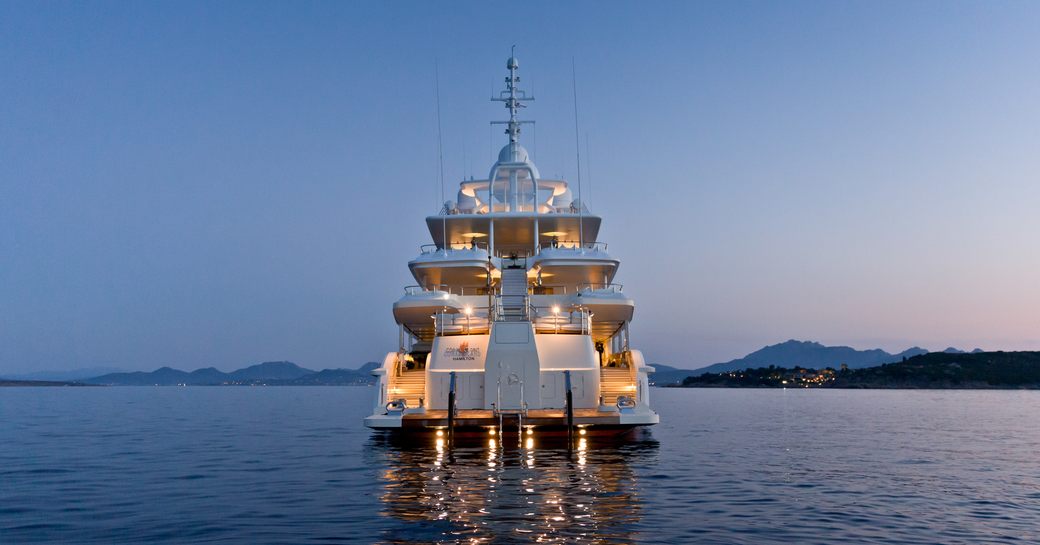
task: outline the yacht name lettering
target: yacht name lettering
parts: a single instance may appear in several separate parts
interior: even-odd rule
[[[457,361],[474,361],[481,356],[481,348],[470,347],[468,342],[463,342],[457,347],[446,347],[443,355]]]

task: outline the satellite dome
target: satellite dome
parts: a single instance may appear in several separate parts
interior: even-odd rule
[[[507,64],[506,68],[509,69],[514,69],[519,68],[519,64],[517,58],[512,56],[507,60]]]
[[[498,163],[525,163],[529,161],[529,155],[526,149],[518,143],[512,142],[503,147],[499,154]]]

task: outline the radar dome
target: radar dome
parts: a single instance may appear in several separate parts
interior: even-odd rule
[[[518,143],[513,142],[513,143],[508,144],[501,149],[498,160],[499,163],[525,163],[529,161],[529,155],[526,149]]]

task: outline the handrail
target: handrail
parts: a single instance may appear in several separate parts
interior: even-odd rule
[[[467,287],[463,286],[456,286],[445,284],[432,284],[427,286],[413,285],[405,286],[404,291],[406,295],[418,295],[426,293],[444,293],[463,296],[468,295],[485,295],[487,288],[483,286],[474,287],[470,286],[467,294]]]
[[[590,250],[606,252],[608,247],[607,243],[594,241],[592,242],[587,241],[583,242],[576,240],[559,240],[551,242],[548,246],[539,245],[538,249],[567,250]]]
[[[530,292],[534,295],[566,295],[572,292],[576,293],[592,291],[610,291],[614,293],[623,293],[623,285],[619,283],[591,283],[569,284],[543,284],[530,285]],[[540,292],[550,291],[552,293],[537,293]]]
[[[484,334],[488,332],[490,328],[490,321],[486,315],[486,312],[478,313],[474,312],[470,314],[460,313],[452,313],[441,311],[433,315],[435,334],[439,336],[451,335]]]
[[[580,285],[578,291],[610,291],[614,293],[623,293],[623,285],[616,283],[586,283]]]
[[[615,293],[623,293],[623,285],[619,283],[585,283],[577,285],[567,284],[550,284],[532,285],[528,287],[528,295],[542,295],[536,291],[552,290],[553,293],[547,295],[567,295],[572,289],[575,293],[593,291],[609,291]],[[487,290],[486,286],[469,287],[444,284],[431,284],[426,286],[416,285],[410,285],[403,288],[405,295],[419,295],[425,293],[441,292],[456,295],[487,295]]]
[[[488,242],[484,241],[465,241],[461,242],[449,242],[447,250],[448,252],[471,251],[482,250],[486,252],[488,249]],[[425,244],[420,246],[420,252],[424,255],[429,255],[446,250],[441,245],[435,244]]]
[[[571,214],[576,215],[583,213],[587,215],[591,214],[589,207],[583,204],[557,207],[537,202],[532,204],[517,205],[525,210],[516,211],[529,212],[536,211],[537,215]],[[476,206],[463,208],[457,205],[452,207],[442,206],[436,214],[440,216],[463,215],[488,215],[488,203],[482,202]],[[492,212],[496,214],[510,211],[505,203],[494,203],[495,208],[506,206],[506,210],[497,209]],[[480,187],[474,189],[477,193],[483,192],[486,196],[487,188],[487,183]]]
[[[591,321],[593,314],[589,309],[582,307],[535,306],[528,297],[522,314],[509,316],[533,323],[537,333],[582,334],[589,334],[591,330]],[[490,309],[483,307],[470,307],[468,312],[459,312],[455,309],[438,311],[431,316],[434,321],[434,332],[436,336],[454,335],[485,334],[489,332],[493,322],[505,321],[507,317],[503,312],[500,296],[496,296]]]

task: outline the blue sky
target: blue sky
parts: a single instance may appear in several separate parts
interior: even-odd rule
[[[618,278],[638,303],[632,339],[651,361],[696,368],[790,338],[898,350],[917,344],[930,348],[1040,349],[1040,100],[1040,4],[1026,2],[522,3],[382,3],[46,3],[0,2],[0,241],[0,373],[110,365],[129,369],[217,367],[230,370],[263,360],[288,359],[310,368],[355,367],[396,347],[390,305],[411,280],[405,264],[428,239],[422,218],[438,208],[434,59],[439,62],[447,185],[466,175],[484,176],[504,137],[487,124],[505,111],[487,98],[501,83],[510,45],[516,44],[524,83],[539,99],[524,113],[539,124],[522,136],[544,176],[575,177],[571,60],[576,60],[582,137],[590,142],[588,203],[605,218],[601,238],[623,262]]]

